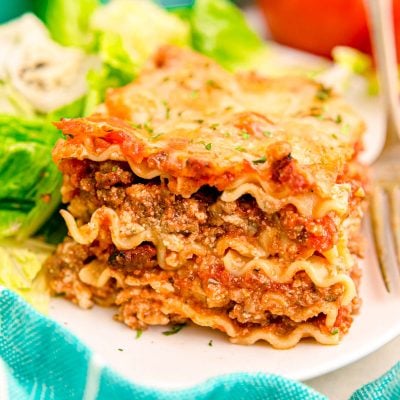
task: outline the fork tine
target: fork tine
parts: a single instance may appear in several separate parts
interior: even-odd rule
[[[371,209],[371,219],[373,231],[374,240],[381,274],[383,279],[386,290],[390,293],[390,285],[388,277],[388,268],[389,264],[388,260],[388,256],[385,245],[385,231],[383,221],[385,220],[384,215],[385,209],[384,205],[385,201],[385,195],[384,191],[382,187],[378,185],[374,185],[372,192],[370,205]]]
[[[391,223],[392,235],[395,246],[396,256],[398,268],[400,268],[400,209],[399,211],[400,205],[400,185],[393,185],[388,188],[388,195],[390,208],[391,218],[390,216]]]

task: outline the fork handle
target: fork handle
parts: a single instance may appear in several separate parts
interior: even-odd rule
[[[378,68],[378,74],[381,87],[381,94],[385,103],[387,118],[387,135],[385,147],[398,143],[400,138],[400,107],[398,93],[398,74],[396,54],[395,39],[393,17],[393,5],[392,0],[367,0],[369,14],[376,60]]]

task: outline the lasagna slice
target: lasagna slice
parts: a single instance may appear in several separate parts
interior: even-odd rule
[[[62,211],[70,235],[47,262],[51,290],[85,308],[98,304],[117,308],[116,318],[134,329],[189,321],[225,332],[234,343],[251,344],[262,339],[279,349],[296,345],[304,337],[312,337],[322,344],[336,344],[348,330],[359,305],[357,287],[360,275],[356,258],[359,252],[359,230],[364,200],[364,174],[356,159],[365,125],[344,101],[329,89],[311,80],[290,77],[269,79],[253,73],[231,74],[206,57],[185,49],[163,46],[154,56],[132,84],[109,92],[99,112],[87,118],[65,119],[56,124],[66,137],[55,146],[53,156],[64,176],[62,195],[69,211]]]

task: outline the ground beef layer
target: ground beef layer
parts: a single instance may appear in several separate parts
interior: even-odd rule
[[[149,325],[159,325],[186,320],[191,317],[181,309],[177,311],[165,306],[172,299],[176,299],[202,315],[216,316],[228,319],[238,331],[248,331],[255,327],[269,329],[283,336],[294,330],[299,323],[306,321],[327,334],[342,334],[347,332],[352,320],[351,314],[358,309],[359,301],[356,297],[351,304],[344,307],[339,303],[344,289],[340,283],[326,288],[317,287],[304,271],[296,273],[290,283],[276,283],[256,268],[240,276],[233,275],[226,270],[220,258],[212,250],[220,237],[256,240],[262,231],[269,231],[269,255],[287,263],[308,257],[313,252],[318,254],[331,248],[337,241],[337,229],[334,212],[316,220],[299,215],[295,207],[290,205],[271,215],[263,213],[251,196],[244,196],[236,201],[227,203],[219,199],[220,193],[208,186],[188,199],[168,192],[166,185],[160,180],[145,181],[133,175],[127,163],[107,161],[99,163],[83,160],[62,160],[60,167],[64,175],[63,200],[69,204],[68,209],[80,225],[88,223],[93,213],[101,206],[109,207],[121,215],[134,216],[134,223],[148,226],[186,241],[205,244],[211,250],[205,255],[192,257],[185,265],[174,271],[162,269],[158,266],[156,249],[152,243],[146,242],[133,249],[121,251],[113,245],[109,233],[104,232],[90,245],[81,245],[67,238],[47,262],[50,284],[54,294],[62,295],[85,308],[96,304],[118,307],[117,318],[132,328],[142,329]],[[85,280],[85,267],[94,265],[101,272],[106,270],[107,279],[99,286]],[[334,327],[327,328],[324,310],[335,306],[339,311]],[[352,279],[358,282],[359,272],[355,266],[352,273]]]

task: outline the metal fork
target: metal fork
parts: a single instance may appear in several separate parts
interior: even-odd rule
[[[382,152],[372,167],[372,185],[370,209],[374,240],[382,277],[387,291],[391,290],[390,277],[395,271],[395,265],[400,266],[400,128],[400,106],[398,94],[398,81],[392,8],[392,0],[367,0],[371,25],[381,91],[385,103],[387,122],[386,140]]]

